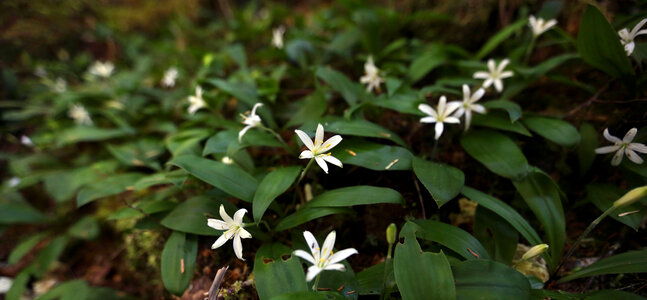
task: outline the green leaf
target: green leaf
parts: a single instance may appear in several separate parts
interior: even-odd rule
[[[486,43],[478,52],[475,56],[476,59],[480,60],[484,58],[494,50],[500,44],[506,40],[510,38],[510,36],[526,25],[527,21],[524,17],[514,23],[509,25],[498,32],[489,39]]]
[[[99,225],[95,218],[91,216],[85,216],[78,221],[73,225],[68,228],[67,233],[70,236],[76,238],[87,240],[95,239],[99,235],[100,231]]]
[[[564,245],[565,237],[565,219],[559,190],[556,184],[551,177],[540,171],[534,170],[524,179],[517,181],[513,181],[515,187],[542,225],[548,238],[548,243],[550,247],[552,260],[548,262],[553,268],[560,259]]]
[[[606,274],[642,273],[647,272],[647,250],[641,250],[637,251],[631,251],[605,258],[579,270],[559,280],[560,283],[569,281],[580,278]]]
[[[498,199],[467,186],[464,186],[461,191],[464,196],[495,213],[505,220],[521,234],[530,244],[534,245],[541,244],[542,240],[538,234],[526,220],[526,219],[506,203]]]
[[[439,208],[459,194],[460,191],[464,184],[464,175],[462,171],[449,165],[426,161],[416,157],[413,161],[413,169],[417,177],[423,184],[428,191],[429,191]]]
[[[224,205],[228,212],[234,211],[234,207],[229,202],[218,199],[211,199],[201,196],[192,198],[176,206],[160,223],[166,227],[178,231],[200,235],[219,236],[222,232],[207,226],[207,218],[219,216],[219,209],[220,205]]]
[[[350,105],[354,105],[364,98],[366,93],[362,87],[353,81],[352,81],[342,73],[327,67],[319,67],[316,71],[316,76],[320,79],[324,81],[334,90],[340,93],[345,101]]]
[[[320,272],[321,276],[319,283],[318,288],[330,289],[331,291],[335,291],[344,296],[345,299],[358,299],[357,288],[358,290],[358,284],[356,276],[352,268],[347,261],[339,262],[344,265],[346,269],[345,271],[337,271],[333,270]],[[309,283],[309,288],[313,288],[314,280]]]
[[[154,159],[165,151],[162,142],[149,139],[141,139],[136,142],[119,145],[120,146],[110,145],[106,146],[111,154],[126,166],[133,166],[137,167],[146,166],[159,171],[161,168],[160,164]]]
[[[180,167],[201,180],[206,182],[218,188],[231,195],[247,202],[251,202],[258,185],[258,183],[256,179],[238,167],[191,155],[177,156],[168,163]]]
[[[465,134],[461,139],[461,144],[468,154],[483,164],[491,171],[501,176],[512,179],[522,178],[528,174],[529,168],[528,162],[519,148],[511,139],[504,135],[497,132],[483,130],[475,131]]]
[[[508,116],[504,113],[500,111],[491,111],[486,114],[473,114],[472,119],[472,125],[475,126],[487,127],[490,128],[503,130],[516,133],[527,136],[532,136],[530,132],[525,128],[521,122],[511,122]]]
[[[511,122],[517,121],[522,115],[522,111],[520,106],[516,103],[510,101],[504,100],[496,100],[492,101],[483,102],[483,106],[489,109],[501,109],[505,110],[508,114]]]
[[[595,150],[599,145],[598,134],[595,128],[589,123],[581,123],[580,130],[581,141],[577,149],[578,158],[580,170],[580,174],[585,174],[591,167],[595,159],[596,155]]]
[[[87,299],[88,295],[90,291],[89,286],[86,281],[82,280],[70,280],[72,281],[67,281],[60,284],[47,291],[46,293],[36,298],[38,300],[51,300],[55,299],[64,300],[68,300]]]
[[[524,117],[522,120],[525,125],[532,131],[547,139],[564,147],[575,147],[580,141],[580,135],[575,127],[566,121],[556,119],[541,117]]]
[[[252,84],[240,82],[230,82],[219,79],[207,79],[206,81],[226,93],[234,97],[250,106],[252,106],[260,101],[258,97],[258,93],[256,87]]]
[[[9,265],[13,265],[17,263],[30,251],[40,242],[51,233],[45,232],[40,232],[42,233],[37,233],[19,242],[12,250],[8,257],[7,262]]]
[[[336,147],[331,152],[333,156],[339,159],[345,164],[355,165],[377,171],[392,170],[410,170],[413,156],[410,151],[404,148],[396,146],[390,146],[371,142],[361,139],[349,138],[351,139],[345,139]]]
[[[489,259],[490,257],[487,251],[477,239],[467,232],[455,226],[437,221],[419,219],[419,220],[412,221],[420,227],[416,232],[416,237],[423,239],[439,243],[457,253],[467,260],[482,259]],[[475,253],[479,256],[476,256],[472,253]]]
[[[458,263],[452,266],[452,270],[456,286],[456,299],[481,299],[485,300],[489,299],[493,300],[502,299],[531,299],[531,288],[529,283],[524,275],[506,265],[494,261],[486,260],[472,260]]]
[[[51,241],[48,245],[39,252],[34,260],[30,266],[34,268],[32,274],[38,278],[42,278],[49,270],[58,259],[67,245],[69,239],[65,236],[58,236]]]
[[[5,300],[20,300],[26,298],[23,296],[27,290],[27,284],[29,283],[31,276],[31,268],[25,268],[15,277],[12,284],[10,288],[7,292],[5,296]]]
[[[352,186],[331,190],[323,193],[315,197],[309,202],[307,203],[307,207],[347,207],[357,205],[363,205],[384,203],[403,204],[403,196],[398,192],[389,188],[369,186]]]
[[[634,300],[645,300],[645,298],[639,295],[624,291],[620,290],[601,290],[585,294],[586,296],[580,299],[587,300],[604,300],[613,299]],[[552,299],[558,300],[555,298]]]
[[[253,215],[256,222],[260,221],[264,213],[274,199],[286,191],[293,183],[296,178],[299,174],[301,168],[296,166],[287,167],[279,168],[266,175],[260,183],[253,199]]]
[[[42,213],[26,202],[16,202],[2,199],[4,200],[0,200],[0,224],[27,223],[36,223],[48,221],[48,217]]]
[[[161,200],[143,201],[134,206],[136,208],[125,207],[109,215],[107,219],[110,220],[114,220],[145,216],[143,213],[151,215],[152,214],[169,211],[175,208],[179,204],[169,200]]]
[[[143,174],[135,173],[127,173],[123,174],[119,174],[85,185],[79,192],[76,199],[77,207],[79,207],[98,199],[120,194],[124,192],[136,182],[143,177]]]
[[[181,186],[185,182],[188,177],[187,171],[182,170],[176,170],[174,171],[158,173],[146,176],[139,179],[133,186],[135,191],[140,191],[152,186],[159,185],[172,184],[176,186]]]
[[[292,256],[284,261],[282,258],[274,258],[276,255],[268,255],[274,247],[267,243],[257,250],[254,262],[255,285],[260,299],[271,299],[276,296],[292,292],[304,291],[308,291],[304,272],[298,258]],[[289,252],[282,254],[291,254]]]
[[[317,119],[325,113],[327,105],[325,95],[321,90],[317,89],[315,92],[309,95],[304,99],[298,103],[298,105],[294,108],[294,112],[285,127],[291,127],[297,125],[301,125],[311,120]]]
[[[511,225],[504,219],[484,206],[478,205],[476,209],[473,227],[473,236],[478,239],[494,260],[510,266],[517,248],[519,234],[512,225]]]
[[[339,214],[344,213],[348,214],[353,212],[351,209],[342,207],[303,207],[292,214],[282,219],[277,225],[275,229],[276,231],[280,231],[292,228],[312,220],[326,216],[334,214]]]
[[[208,139],[202,153],[203,156],[215,153],[226,153],[230,155],[234,154],[239,150],[251,146],[283,147],[284,145],[280,142],[277,139],[274,135],[259,129],[250,129],[243,137],[240,143],[238,141],[238,131],[232,130],[221,131],[215,135]]]
[[[200,155],[199,143],[204,139],[211,135],[211,130],[203,129],[190,129],[176,132],[168,136],[165,140],[166,146],[172,154],[173,156],[188,155],[192,154],[195,155]]]
[[[624,50],[616,31],[611,25],[600,11],[594,5],[589,5],[582,16],[577,39],[577,45],[578,51],[583,60],[594,67],[599,69],[615,77],[627,76],[634,74],[630,61]]]
[[[196,236],[177,231],[173,231],[165,245],[161,257],[161,270],[162,280],[166,289],[177,296],[181,296],[188,286],[193,276],[196,261],[198,246],[198,240]]]
[[[344,135],[379,138],[390,140],[406,148],[406,143],[395,133],[377,124],[364,120],[353,120],[349,121],[345,120],[338,120],[336,121],[331,121],[324,127],[326,132],[331,132]],[[310,128],[313,133],[316,125],[316,124],[312,123]]]
[[[297,292],[292,292],[272,297],[271,300],[324,300],[347,299],[339,293],[331,291],[301,291]]]
[[[597,206],[601,211],[605,211],[611,207],[615,201],[622,197],[627,191],[612,185],[602,184],[591,184],[586,186],[587,199]],[[621,222],[637,231],[645,214],[642,203],[635,203],[631,205],[617,208],[609,216],[618,221]],[[619,215],[630,212],[634,212],[638,210],[638,212],[625,215],[621,217]]]
[[[447,61],[446,55],[445,55],[442,47],[438,45],[432,45],[432,47],[423,53],[417,56],[412,62],[409,68],[407,73],[407,77],[411,83],[415,83],[435,68],[441,65]]]
[[[394,272],[399,291],[403,299],[456,299],[456,294],[452,272],[448,260],[442,252],[438,253],[423,252],[415,236],[416,226],[414,223],[407,222],[401,231],[400,236],[405,241],[396,243],[394,262]]]
[[[111,174],[114,172],[119,165],[117,161],[112,160],[96,162],[90,166],[70,170],[56,171],[45,176],[44,179],[45,188],[50,195],[58,202],[62,202],[73,197],[76,193],[78,189],[84,185],[100,179],[102,175]]]
[[[89,126],[77,126],[64,130],[57,135],[56,143],[57,147],[60,147],[68,144],[80,142],[89,142],[102,141],[133,134],[131,131],[123,129],[106,129]]]
[[[361,295],[381,295],[386,286],[386,290],[392,290],[396,284],[393,269],[393,259],[388,259],[383,262],[377,264],[365,269],[357,274],[358,288],[357,292]]]

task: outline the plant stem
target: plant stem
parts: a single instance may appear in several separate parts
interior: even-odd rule
[[[321,274],[320,272],[317,276],[313,285],[312,288],[313,291],[317,291],[317,287],[319,282],[320,276],[321,278]]]
[[[298,186],[301,181],[310,167],[314,161],[314,158],[312,158],[307,165],[303,170],[296,184]]]
[[[524,56],[524,64],[527,66],[530,55],[531,54],[535,44],[536,38],[533,33],[533,36],[526,50],[526,52]]]
[[[266,131],[274,135],[277,139],[279,141],[287,147],[288,146],[287,144],[282,138],[279,134],[270,128],[266,127],[261,124],[259,126],[261,129]]]

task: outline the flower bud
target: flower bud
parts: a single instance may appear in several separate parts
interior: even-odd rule
[[[641,187],[635,188],[628,192],[620,198],[613,203],[613,207],[618,208],[618,207],[627,206],[632,204],[644,197],[647,196],[647,186],[643,186]]]
[[[395,243],[397,232],[397,226],[393,223],[392,223],[387,227],[386,234],[387,242],[391,245]]]
[[[538,256],[544,253],[550,247],[546,244],[538,244],[529,249],[526,253],[524,253],[520,261],[524,261],[529,260]]]

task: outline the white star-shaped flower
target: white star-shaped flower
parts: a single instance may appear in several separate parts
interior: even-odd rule
[[[191,114],[195,114],[196,111],[206,106],[206,102],[203,100],[202,96],[203,92],[201,86],[197,86],[195,91],[195,95],[188,96],[188,100],[190,104],[188,108],[188,112]]]
[[[278,49],[282,49],[284,45],[283,40],[283,36],[285,32],[285,27],[281,26],[272,30],[272,45]]]
[[[334,253],[333,252],[336,236],[335,231],[330,232],[326,238],[321,249],[315,237],[308,231],[304,231],[304,237],[310,249],[311,254],[303,250],[295,250],[293,254],[313,264],[307,271],[306,280],[310,281],[316,277],[321,271],[328,270],[345,271],[345,265],[338,263],[344,260],[354,254],[358,254],[357,250],[353,248],[344,249]]]
[[[163,77],[161,81],[162,86],[167,87],[167,88],[174,87],[175,83],[176,80],[178,76],[178,72],[177,68],[173,67],[171,67],[165,72]]]
[[[483,83],[483,87],[487,88],[493,84],[499,93],[503,90],[503,84],[502,79],[508,78],[513,76],[515,74],[511,71],[504,71],[505,67],[509,64],[509,59],[503,59],[497,67],[495,62],[492,58],[487,62],[488,66],[489,72],[479,71],[474,73],[473,77],[477,79],[486,79]]]
[[[89,114],[85,108],[81,105],[73,104],[71,108],[70,108],[68,112],[68,116],[74,120],[76,124],[81,125],[89,125],[93,124],[92,120]]]
[[[34,145],[33,141],[28,136],[24,135],[22,135],[21,138],[21,143],[26,146],[29,147],[33,147]]]
[[[642,164],[643,160],[636,152],[647,154],[647,146],[641,143],[631,143],[637,133],[638,129],[633,128],[628,131],[622,140],[617,137],[610,135],[608,128],[604,130],[603,135],[606,139],[615,144],[611,146],[605,146],[595,149],[596,154],[604,154],[616,151],[610,164],[617,167],[621,162],[624,154],[632,161],[637,164]]]
[[[343,165],[341,161],[327,153],[329,151],[342,141],[342,137],[340,135],[336,135],[323,142],[324,133],[324,129],[322,125],[318,124],[316,131],[314,143],[306,133],[300,130],[295,130],[296,133],[308,150],[304,150],[299,156],[300,159],[310,159],[314,158],[317,164],[323,169],[326,174],[328,173],[328,167],[326,161],[341,168]]]
[[[463,101],[456,111],[454,115],[455,117],[460,118],[464,113],[465,117],[465,131],[469,130],[472,115],[472,111],[478,113],[482,114],[486,113],[485,107],[479,104],[476,104],[477,101],[481,99],[485,92],[484,88],[480,88],[472,95],[469,86],[464,84],[462,87],[463,91]]]
[[[643,30],[639,30],[647,23],[647,17],[635,25],[633,29],[630,31],[626,28],[621,29],[618,33],[620,37],[621,43],[624,47],[627,54],[629,56],[633,53],[635,46],[634,40],[637,36],[647,34],[647,29]]]
[[[63,78],[59,77],[54,81],[54,82],[52,86],[53,91],[57,92],[58,93],[62,93],[66,91],[67,87],[67,83]]]
[[[372,56],[369,56],[364,66],[365,75],[360,78],[360,82],[367,85],[365,91],[370,92],[374,89],[379,92],[380,90],[380,84],[384,82],[384,79],[379,76],[379,70],[374,64]]]
[[[542,18],[537,18],[533,15],[532,14],[529,18],[529,25],[531,28],[534,36],[536,37],[549,30],[549,29],[557,24],[557,20],[553,19],[546,21]]]
[[[114,64],[111,62],[107,62],[95,61],[90,67],[88,71],[90,74],[96,76],[105,78],[110,77],[114,69]]]
[[[0,277],[0,294],[4,294],[8,292],[10,290],[13,283],[13,279],[9,277],[1,276]]]
[[[441,96],[436,110],[427,104],[419,104],[418,109],[429,116],[421,118],[420,122],[425,123],[436,123],[435,128],[435,139],[438,140],[444,130],[444,126],[443,123],[448,123],[457,124],[461,121],[456,117],[450,115],[455,111],[461,106],[460,102],[454,101],[446,103],[446,96]]]
[[[256,112],[257,108],[263,105],[263,103],[256,103],[253,107],[251,111],[248,115],[240,114],[243,119],[243,124],[246,125],[238,134],[238,138],[239,144],[242,140],[242,138],[246,132],[250,129],[258,126],[261,125],[261,120],[260,116],[256,115]]]
[[[243,218],[244,214],[248,211],[245,209],[240,209],[236,211],[232,219],[226,212],[223,205],[221,205],[219,211],[222,220],[210,218],[208,220],[207,225],[217,230],[224,231],[220,237],[215,241],[211,248],[216,249],[223,245],[228,239],[233,239],[233,247],[235,254],[240,260],[245,261],[242,256],[243,247],[242,246],[241,238],[247,239],[253,237],[250,233],[244,229]]]

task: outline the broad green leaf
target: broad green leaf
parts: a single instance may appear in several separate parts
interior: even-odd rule
[[[307,207],[347,207],[357,205],[364,205],[386,203],[401,204],[403,201],[402,195],[398,192],[390,188],[367,186],[363,186],[354,186],[341,188],[328,191],[314,197],[311,201],[307,203]]]
[[[158,173],[146,176],[141,178],[135,182],[133,186],[135,191],[140,191],[152,186],[159,185],[172,184],[176,186],[180,186],[187,180],[188,176],[187,172],[183,170],[174,170],[174,171]]]
[[[501,176],[512,179],[522,178],[528,174],[529,168],[528,162],[519,148],[511,139],[504,135],[495,131],[477,130],[468,133],[461,138],[461,144],[468,154],[486,166],[491,171]]]
[[[41,232],[33,235],[20,241],[12,250],[6,262],[10,265],[14,265],[18,262],[41,241],[51,233],[45,232]]]
[[[60,284],[47,291],[47,292],[36,298],[38,300],[52,300],[56,299],[63,300],[69,300],[86,299],[90,291],[89,286],[87,282],[83,280],[70,280],[72,281],[67,281]]]
[[[438,253],[423,252],[416,238],[415,232],[417,227],[414,223],[407,222],[400,233],[401,241],[403,237],[403,242],[396,242],[394,261],[394,272],[399,291],[403,299],[456,299],[456,294],[452,272],[448,260],[442,252]]]
[[[305,275],[298,257],[292,256],[284,261],[282,258],[271,258],[275,255],[269,255],[268,251],[272,248],[271,245],[266,243],[257,251],[254,262],[255,285],[260,299],[271,299],[276,296],[292,292],[305,291],[309,291],[306,282]]]
[[[578,51],[583,60],[589,64],[615,77],[627,76],[634,74],[631,64],[620,42],[617,32],[609,23],[603,14],[594,5],[588,5],[581,19],[577,41],[577,45]]]
[[[326,216],[334,214],[347,213],[352,213],[351,209],[343,207],[303,207],[292,214],[287,216],[280,221],[276,226],[275,231],[280,231],[292,228],[312,220]]]
[[[525,276],[509,266],[493,261],[480,259],[461,262],[452,266],[452,270],[456,286],[456,299],[481,299],[485,300],[489,299],[493,300],[502,299],[531,299],[531,288],[529,283]]]
[[[198,248],[198,240],[196,236],[177,231],[173,231],[166,243],[162,252],[161,259],[161,270],[162,280],[166,289],[177,296],[181,296],[188,286],[193,276],[196,260]]]
[[[490,111],[486,114],[473,114],[471,124],[475,127],[486,127],[490,128],[503,130],[516,133],[527,136],[532,136],[530,132],[526,129],[522,123],[517,121],[511,122],[508,116],[504,112],[498,111]]]
[[[635,300],[644,300],[647,299],[639,295],[624,291],[620,290],[601,290],[585,294],[585,298],[579,298],[577,299],[590,300],[606,300],[612,299]],[[560,299],[552,298],[558,300]]]
[[[563,120],[541,117],[524,117],[522,120],[525,125],[532,131],[547,139],[564,147],[575,147],[580,141],[580,135],[575,127],[569,123]]]
[[[410,92],[406,93],[398,93],[392,96],[387,97],[382,95],[377,97],[374,101],[368,103],[376,106],[385,108],[397,111],[406,114],[421,115],[421,111],[418,109],[418,105],[424,102],[422,97],[415,93]]]
[[[258,185],[258,183],[256,179],[236,166],[229,165],[200,157],[189,155],[175,157],[168,164],[173,164],[185,170],[196,177],[222,190],[231,195],[247,202],[251,202]]]
[[[67,234],[72,237],[81,239],[88,240],[94,239],[99,236],[100,232],[99,224],[94,217],[90,216],[85,216],[78,221],[73,225],[68,228]]]
[[[62,202],[73,197],[79,188],[80,188],[84,185],[100,179],[102,175],[112,174],[119,165],[117,161],[110,160],[95,163],[90,166],[70,170],[58,171],[49,174],[44,177],[45,190],[58,202]]]
[[[18,202],[1,199],[0,202],[0,224],[27,223],[37,223],[47,221],[48,217],[28,203],[26,202]]]
[[[91,287],[87,296],[85,300],[136,300],[137,298],[130,296],[125,294],[121,291],[106,287],[100,287],[95,286]]]
[[[204,139],[210,136],[211,132],[210,130],[198,128],[199,129],[192,129],[179,131],[172,134],[168,136],[165,140],[166,146],[175,158],[175,156],[194,154],[192,155],[198,155],[201,153],[200,150],[199,143]]]
[[[518,242],[518,233],[513,226],[500,216],[480,204],[476,209],[473,227],[473,236],[478,239],[494,260],[505,264],[510,265],[516,251]]]
[[[595,159],[596,155],[595,150],[599,145],[598,137],[598,133],[594,127],[589,123],[581,123],[580,130],[581,141],[577,149],[578,158],[580,171],[580,174],[585,174],[591,167]]]
[[[56,139],[56,145],[60,147],[68,144],[80,142],[90,142],[101,141],[133,134],[133,132],[123,129],[106,129],[89,126],[76,126],[59,133]]]
[[[614,202],[623,196],[627,191],[612,185],[602,184],[590,184],[586,186],[587,199],[589,200],[603,212],[610,208]],[[645,214],[642,203],[635,203],[634,204],[627,206],[616,208],[610,216],[617,221],[621,222],[637,231]]]
[[[224,80],[218,79],[207,79],[206,82],[210,83],[219,89],[245,103],[250,106],[252,106],[260,101],[258,97],[258,93],[256,87],[252,84],[240,82],[229,82]]]
[[[423,53],[417,56],[412,62],[407,72],[407,77],[411,83],[414,83],[421,79],[435,68],[441,65],[447,61],[446,56],[440,45],[434,45]]]
[[[552,268],[560,259],[564,245],[566,233],[565,232],[565,219],[561,199],[560,192],[556,184],[551,177],[540,171],[534,170],[524,179],[517,181],[513,181],[515,187],[542,225],[547,235],[552,258],[549,262]]]
[[[606,274],[642,273],[647,272],[647,250],[640,250],[636,251],[631,251],[605,258],[579,270],[559,280],[559,282],[565,282],[580,278]]]
[[[358,84],[356,82],[352,81],[342,73],[327,67],[319,67],[316,72],[316,76],[320,79],[324,81],[334,90],[340,93],[345,101],[350,105],[354,105],[364,98],[366,93],[362,87]]]
[[[511,24],[501,30],[491,37],[486,43],[478,52],[475,56],[476,59],[480,60],[484,58],[493,51],[497,46],[503,42],[520,29],[527,24],[527,19],[523,18]]]
[[[123,164],[127,166],[133,166],[137,167],[146,166],[159,171],[161,168],[160,164],[153,158],[155,158],[164,152],[164,145],[159,141],[148,139],[142,139],[136,142],[130,143],[117,146],[113,145],[108,145],[107,147],[110,153]]]
[[[344,296],[337,292],[331,291],[300,291],[298,292],[292,292],[272,297],[271,300],[332,300],[347,299]]]
[[[346,299],[358,299],[358,292],[357,294],[358,284],[357,279],[352,268],[347,261],[339,262],[344,265],[346,269],[344,272],[340,271],[330,270],[321,272],[321,277],[317,288],[329,289],[332,291],[336,291]],[[310,281],[307,286],[311,289],[315,281]]]
[[[114,220],[137,217],[143,217],[145,216],[142,212],[149,215],[172,210],[179,204],[172,201],[162,199],[162,200],[143,201],[133,206],[136,208],[125,207],[109,215],[107,219],[110,220]]]
[[[327,105],[324,93],[318,89],[315,92],[309,95],[304,99],[297,103],[299,106],[294,107],[292,111],[294,111],[285,127],[291,127],[297,125],[301,125],[311,120],[320,118],[324,114],[326,110]]]
[[[296,166],[287,167],[279,168],[267,174],[259,184],[253,199],[253,215],[256,222],[260,221],[264,213],[274,199],[286,191],[293,183],[301,171],[301,168]]]
[[[458,169],[448,165],[426,161],[417,157],[413,159],[413,169],[415,174],[432,196],[439,208],[459,194],[464,182],[464,173]]]
[[[490,258],[489,254],[479,241],[470,234],[459,227],[436,221],[419,219],[414,221],[419,227],[415,234],[419,238],[436,242],[448,248],[457,253],[467,260],[482,259],[488,259]]]
[[[387,139],[392,141],[406,148],[406,143],[395,133],[377,124],[364,120],[353,120],[349,121],[345,120],[337,120],[329,122],[324,127],[325,131],[340,134],[343,136],[349,135],[354,136],[369,137]],[[312,124],[312,126],[307,126],[312,129],[312,133],[316,128],[316,124]]]
[[[512,225],[530,244],[534,245],[541,244],[542,240],[538,234],[526,220],[523,216],[522,216],[510,206],[504,202],[496,198],[464,185],[461,192],[464,196],[495,213]]]
[[[67,245],[69,238],[65,236],[58,236],[49,242],[49,244],[39,252],[34,260],[30,266],[33,268],[32,273],[33,275],[40,279],[44,276],[58,259]]]
[[[188,199],[175,207],[160,223],[166,227],[178,231],[200,235],[219,236],[222,232],[207,226],[207,219],[211,217],[220,219],[219,212],[220,205],[225,205],[226,210],[230,216],[233,215],[234,207],[229,202],[218,199],[210,199],[203,196]]]
[[[27,285],[29,282],[31,277],[31,273],[32,269],[28,267],[22,270],[13,280],[13,282],[10,288],[5,295],[5,300],[21,300],[25,298],[24,295],[27,290]]]
[[[410,151],[402,147],[385,145],[367,141],[362,139],[357,139],[352,138],[345,139],[337,146],[332,151],[332,155],[340,160],[345,164],[355,165],[377,171],[392,170],[410,170],[413,156]]]
[[[76,201],[78,207],[79,207],[98,199],[120,194],[128,190],[136,182],[143,177],[143,174],[137,173],[127,173],[123,174],[119,174],[85,185],[78,193]]]
[[[520,106],[516,103],[511,101],[503,100],[496,100],[492,101],[483,102],[483,106],[489,109],[501,109],[505,110],[508,114],[511,122],[517,121],[522,115],[522,111]]]
[[[574,53],[567,53],[552,57],[543,61],[539,64],[535,66],[526,68],[521,67],[517,67],[516,71],[528,79],[524,82],[529,84],[536,80],[541,76],[544,75],[551,70],[569,60],[574,59],[579,57],[579,55]],[[503,95],[508,96],[508,94],[506,93]]]
[[[203,156],[215,153],[226,153],[230,155],[234,154],[239,150],[251,146],[283,147],[285,145],[280,142],[277,139],[274,135],[259,129],[250,129],[243,137],[241,142],[238,142],[238,131],[232,130],[222,131],[208,139],[202,153]]]
[[[391,290],[396,286],[393,270],[393,259],[388,259],[383,262],[377,264],[365,269],[357,274],[358,286],[358,294],[363,295],[381,295],[386,286],[386,290]]]

